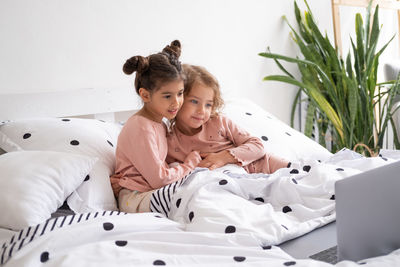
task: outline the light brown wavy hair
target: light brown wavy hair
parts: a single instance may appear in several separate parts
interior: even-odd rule
[[[221,96],[220,87],[217,79],[204,67],[195,65],[183,64],[183,70],[185,78],[184,83],[184,96],[188,95],[191,90],[196,83],[200,83],[212,89],[214,93],[213,105],[212,108],[211,117],[219,116],[218,115],[224,104],[224,102]]]

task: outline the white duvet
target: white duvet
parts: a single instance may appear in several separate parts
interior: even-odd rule
[[[232,166],[216,171],[198,170],[186,178],[185,182],[178,186],[173,195],[160,196],[167,208],[168,220],[164,215],[156,213],[128,214],[115,212],[89,213],[52,219],[40,225],[22,230],[6,240],[0,249],[1,263],[7,266],[190,266],[333,266],[329,264],[311,259],[296,260],[281,250],[277,245],[284,241],[304,234],[335,219],[334,204],[334,182],[347,176],[394,161],[384,156],[375,158],[364,158],[348,150],[343,150],[324,162],[320,162],[306,159],[271,175],[245,175],[242,170]],[[361,261],[369,266],[400,266],[400,249],[388,255]],[[344,261],[335,266],[358,266],[359,263]]]

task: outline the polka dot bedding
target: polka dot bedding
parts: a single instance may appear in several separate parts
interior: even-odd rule
[[[226,101],[226,104],[223,113],[231,119],[238,125],[245,129],[251,134],[261,139],[263,143],[265,151],[290,160],[304,159],[304,158],[324,160],[330,157],[331,153],[326,149],[313,140],[305,136],[305,135],[289,126],[264,109],[247,99],[241,99],[233,98]]]
[[[114,197],[109,180],[109,175],[114,172],[115,156],[115,149],[119,132],[122,127],[118,124],[110,123],[93,119],[67,118],[37,118],[33,119],[19,120],[0,123],[0,147],[8,152],[22,150],[51,151],[63,152],[79,154],[94,157],[99,159],[84,180],[84,182],[68,197],[67,201],[70,208],[74,211],[79,213],[104,210],[117,210],[117,206]]]
[[[288,168],[281,169],[272,174],[248,174],[241,168],[236,165],[228,165],[214,171],[199,168],[182,180],[153,192],[151,200],[151,211],[163,213],[166,217],[185,225],[185,231],[201,232],[228,233],[237,233],[251,235],[265,245],[276,245],[304,234],[333,221],[335,217],[335,199],[334,184],[337,180],[395,161],[387,157],[366,158],[348,149],[344,149],[324,161],[306,159],[292,162]]]
[[[161,214],[153,213],[129,214],[113,211],[105,211],[65,216],[52,219],[38,225],[24,229],[16,233],[10,238],[1,243],[0,256],[0,265],[7,267],[34,266],[61,267],[73,266],[78,267],[95,266],[99,267],[122,266],[212,266],[216,267],[241,266],[252,266],[257,267],[270,266],[274,267],[297,266],[304,266],[324,267],[333,265],[310,259],[295,259],[276,246],[264,245],[252,236],[231,231],[210,234],[206,233],[184,231],[182,225],[167,219]],[[386,256],[356,262],[344,261],[335,265],[339,267],[350,267],[362,265],[379,267],[400,266],[400,249]]]
[[[67,199],[68,205],[79,214],[58,217],[30,227],[24,228],[4,239],[0,228],[0,265],[9,266],[216,266],[333,266],[327,263],[309,259],[296,260],[277,246],[285,241],[302,235],[335,219],[335,203],[334,182],[350,175],[386,164],[400,158],[398,151],[388,151],[375,158],[365,158],[358,154],[345,149],[333,155],[323,147],[285,124],[253,103],[242,99],[228,101],[224,110],[225,114],[248,131],[262,140],[266,151],[285,157],[292,162],[289,166],[270,175],[260,174],[249,174],[233,164],[214,171],[198,168],[178,182],[156,191],[151,198],[152,213],[128,214],[116,211],[116,205],[107,176],[113,172],[115,146],[120,129],[119,125],[96,120],[82,119],[34,119],[0,123],[0,147],[7,152],[21,150],[47,150],[82,154],[99,159],[81,185]],[[400,249],[386,256],[364,260],[358,263],[346,261],[335,265],[341,267],[364,265],[371,266],[400,266]]]

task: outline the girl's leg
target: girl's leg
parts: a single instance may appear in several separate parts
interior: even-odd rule
[[[152,194],[154,190],[153,191],[143,192],[134,191],[126,189],[122,189],[119,194],[118,200],[119,206],[120,211],[129,213],[133,213],[150,212],[150,199]]]

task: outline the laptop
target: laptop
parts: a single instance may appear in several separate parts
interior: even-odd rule
[[[400,160],[341,180],[335,182],[336,216],[337,240],[337,246],[338,260],[349,260],[356,261],[377,256],[385,255],[400,247]]]

